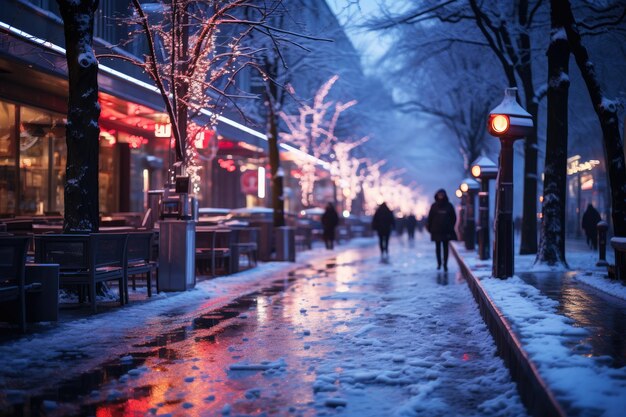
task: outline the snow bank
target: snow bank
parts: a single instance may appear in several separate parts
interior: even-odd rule
[[[572,320],[556,313],[557,302],[543,295],[535,288],[516,277],[508,279],[482,278],[481,283],[512,326],[530,357],[559,400],[570,405],[571,409],[583,409],[587,412],[595,411],[605,416],[622,416],[626,406],[626,369],[612,369],[603,364],[602,358],[594,358],[573,354],[571,348],[567,347],[568,337],[587,334],[587,329],[572,326]]]
[[[608,367],[604,357],[589,357],[573,350],[571,346],[573,338],[582,339],[593,330],[574,326],[574,320],[557,313],[558,302],[544,295],[535,287],[526,283],[517,276],[504,280],[491,277],[491,265],[479,260],[474,252],[458,250],[493,301],[509,322],[529,356],[559,401],[567,406],[570,411],[582,415],[623,416],[626,409],[626,368],[617,369]],[[569,265],[581,268],[575,279],[602,290],[626,299],[626,288],[608,280],[603,272],[584,272],[583,268],[594,269],[597,255],[586,252],[568,252]],[[516,256],[515,272],[523,272],[554,271],[551,269],[535,269],[533,265],[535,256]]]

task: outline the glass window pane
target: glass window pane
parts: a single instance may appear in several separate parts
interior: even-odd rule
[[[48,197],[48,189],[47,185],[48,177],[48,140],[46,129],[51,123],[50,116],[43,112],[22,106],[20,118],[20,189],[21,193],[20,214],[34,215],[43,214]]]
[[[64,213],[64,192],[65,174],[67,155],[66,136],[65,121],[61,119],[53,120],[53,126],[50,132],[50,137],[52,149],[51,162],[52,162],[50,183],[51,187],[51,195],[50,206],[47,211],[53,213]]]
[[[100,138],[99,159],[99,209],[101,213],[111,213],[116,211],[117,203],[116,199],[117,193],[116,181],[117,177],[115,174],[117,170],[115,155],[114,141],[102,140],[102,134]]]
[[[16,156],[15,123],[15,106],[9,103],[0,101],[0,217],[4,217],[16,214],[17,182],[17,173],[15,160]]]

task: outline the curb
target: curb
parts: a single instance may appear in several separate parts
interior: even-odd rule
[[[478,306],[481,314],[495,341],[498,354],[509,369],[512,379],[516,382],[519,394],[530,415],[537,417],[565,417],[566,413],[556,399],[554,395],[523,348],[521,343],[511,328],[510,324],[489,296],[480,282],[474,275],[461,256],[455,244],[451,243],[450,246]]]

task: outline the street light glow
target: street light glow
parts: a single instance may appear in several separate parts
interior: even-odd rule
[[[472,175],[477,178],[480,177],[481,173],[481,167],[478,165],[474,165],[473,167],[472,165],[471,171]]]
[[[456,197],[461,198],[463,194],[463,193],[460,189],[456,189],[458,190],[455,190],[455,193]]]
[[[465,192],[467,192],[469,189],[469,185],[465,182],[460,185],[460,191]]]
[[[508,129],[510,124],[508,116],[500,114],[492,115],[490,126],[492,131],[497,134],[501,134],[505,133]]]

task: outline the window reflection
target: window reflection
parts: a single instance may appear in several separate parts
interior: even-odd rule
[[[52,114],[28,107],[20,107],[19,148],[20,186],[20,214],[41,215],[45,214],[60,213],[63,209],[63,186],[64,182],[66,150],[65,146],[65,124],[61,115]]]
[[[0,216],[5,216],[14,215],[16,211],[17,191],[15,185],[17,181],[17,171],[15,161],[16,156],[15,137],[15,106],[9,103],[0,101]]]

